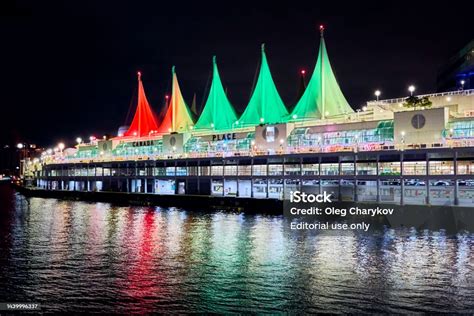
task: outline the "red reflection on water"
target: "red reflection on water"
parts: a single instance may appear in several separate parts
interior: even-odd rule
[[[128,240],[131,244],[122,246],[128,249],[135,250],[136,255],[131,261],[127,276],[121,285],[123,289],[123,293],[130,298],[137,304],[131,308],[133,312],[144,313],[153,311],[152,301],[146,299],[154,298],[155,299],[161,297],[164,291],[162,285],[168,283],[161,269],[155,269],[154,258],[154,253],[161,242],[154,240],[155,222],[155,216],[157,216],[153,209],[148,209],[141,222],[136,217],[134,220],[134,213],[130,212],[127,223],[127,228],[125,234],[135,234],[132,239],[124,239],[124,242]],[[135,247],[135,249],[130,248]]]

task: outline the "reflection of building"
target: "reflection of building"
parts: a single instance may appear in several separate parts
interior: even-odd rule
[[[368,102],[363,111],[354,113],[341,91],[332,70],[322,37],[315,68],[306,88],[292,111],[288,111],[281,99],[272,78],[263,48],[259,76],[250,101],[244,113],[239,118],[223,89],[215,58],[213,62],[213,80],[203,111],[195,124],[181,94],[175,72],[173,70],[173,87],[165,118],[161,121],[156,119],[146,99],[143,85],[140,78],[137,110],[130,128],[120,136],[107,140],[95,140],[51,155],[43,154],[42,162],[31,165],[37,186],[46,189],[92,191],[112,191],[157,194],[194,194],[237,197],[270,198],[281,199],[294,189],[315,193],[326,191],[338,200],[378,201],[390,203],[474,205],[474,89],[427,95],[432,103],[431,109],[408,109],[404,107],[405,98]]]
[[[437,91],[448,91],[457,90],[462,88],[467,89],[474,89],[474,39],[471,42],[449,59],[449,61],[439,69],[437,80]]]

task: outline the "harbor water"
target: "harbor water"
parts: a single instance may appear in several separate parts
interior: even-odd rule
[[[357,232],[342,236],[327,236],[312,232],[291,230],[289,219],[282,216],[266,215],[265,210],[245,213],[204,209],[200,211],[171,208],[115,206],[111,204],[24,197],[6,185],[0,185],[0,302],[26,302],[39,303],[43,312],[151,313],[155,311],[176,313],[197,312],[229,313],[234,312],[289,312],[380,313],[449,312],[474,313],[474,234],[463,231],[452,234],[443,231],[417,230],[413,228],[393,229],[385,228],[371,233]]]

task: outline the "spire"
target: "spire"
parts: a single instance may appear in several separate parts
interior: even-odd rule
[[[170,99],[166,113],[164,118],[159,128],[159,133],[178,132],[183,132],[188,131],[193,127],[193,122],[190,111],[185,102],[180,89],[177,77],[175,70],[175,65],[172,68],[172,91]]]
[[[137,72],[138,82],[138,102],[136,111],[131,125],[126,133],[124,133],[124,136],[136,136],[138,137],[147,136],[157,131],[158,127],[157,121],[155,115],[151,109],[146,97],[145,93],[141,79],[141,72]]]
[[[317,62],[311,78],[304,93],[296,105],[291,114],[291,119],[294,120],[314,119],[319,118],[323,119],[327,117],[336,116],[350,113],[354,113],[352,109],[345,98],[338,84],[334,74],[327,54],[324,36],[324,25],[319,26],[321,36]]]
[[[265,52],[265,44],[262,44],[261,49],[261,65],[256,85],[251,98],[244,112],[239,120],[239,126],[257,125],[261,123],[279,123],[285,121],[288,116],[288,112],[277,90],[272,77],[267,60]]]
[[[208,97],[198,121],[195,125],[196,129],[208,129],[221,130],[232,129],[237,119],[234,108],[232,106],[227,97],[222,84],[216,62],[216,57],[213,55],[213,77]]]

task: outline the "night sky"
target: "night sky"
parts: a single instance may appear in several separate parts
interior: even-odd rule
[[[266,52],[275,82],[286,105],[293,106],[296,100],[299,70],[306,69],[311,74],[316,61],[319,40],[318,25],[326,25],[325,37],[330,59],[340,85],[350,104],[356,109],[373,96],[374,89],[381,88],[384,99],[407,95],[407,86],[413,83],[420,94],[435,91],[437,69],[454,53],[474,38],[474,6],[467,1],[446,3],[442,5],[400,2],[346,5],[344,1],[312,1],[307,4],[298,1],[288,2],[287,7],[277,6],[275,1],[264,3],[236,1],[205,2],[195,1],[189,4],[184,1],[128,1],[33,1],[1,2],[0,7],[0,114],[0,143],[26,141],[48,146],[62,140],[72,145],[76,136],[115,134],[119,125],[124,125],[136,85],[136,71],[142,71],[145,88],[149,101],[157,113],[161,110],[166,92],[170,89],[171,66],[175,65],[183,94],[189,105],[195,92],[199,107],[205,94],[206,83],[210,76],[212,55],[216,54],[221,77],[233,105],[241,112],[248,101],[260,56],[260,43],[266,43]]]

